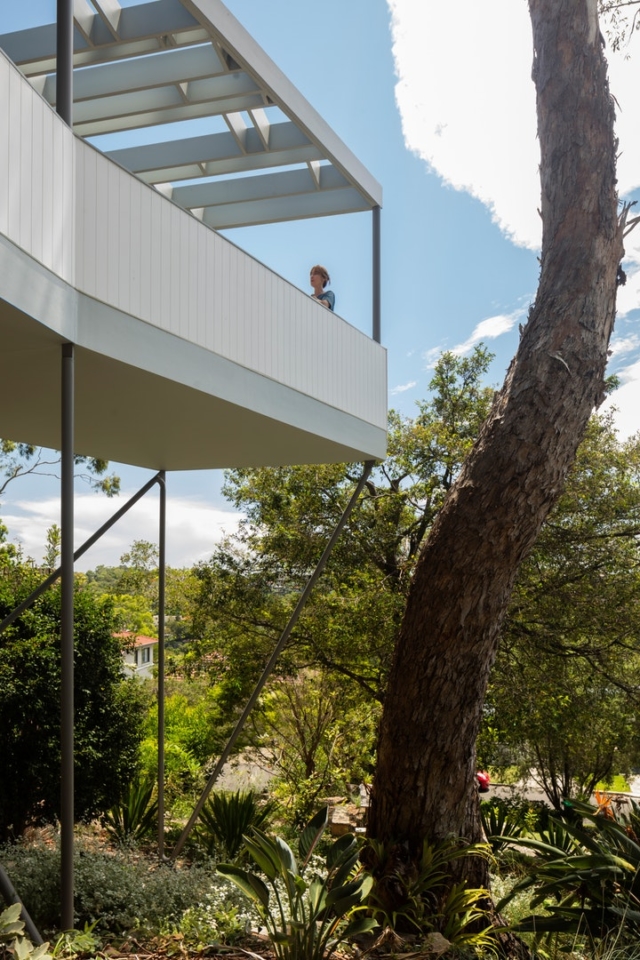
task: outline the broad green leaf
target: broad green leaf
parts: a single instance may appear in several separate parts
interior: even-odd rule
[[[273,853],[270,848],[262,842],[262,837],[258,835],[254,837],[245,836],[244,839],[245,846],[252,857],[269,879],[273,881],[279,875],[280,869],[279,861],[274,861]]]
[[[276,837],[275,842],[280,860],[281,863],[285,870],[289,871],[294,875],[299,873],[295,857],[291,849],[285,841],[281,837]]]
[[[315,915],[322,911],[326,904],[326,899],[327,891],[325,883],[316,877],[311,883],[309,887],[309,899],[313,914]]]
[[[20,902],[9,905],[0,915],[0,924],[4,932],[6,924],[14,923],[20,919],[21,913],[21,904]]]
[[[260,904],[266,909],[268,908],[269,896],[269,890],[260,878],[231,864],[218,864],[216,872],[232,881],[248,896],[255,902]]]
[[[378,927],[378,923],[371,918],[361,917],[363,918],[357,918],[349,923],[347,927],[342,932],[341,939],[346,939],[364,934]]]
[[[329,807],[325,806],[311,819],[301,833],[298,845],[299,856],[304,867],[308,861],[328,823]]]
[[[327,853],[326,862],[327,868],[331,870],[338,866],[342,860],[351,854],[357,845],[355,836],[352,834],[345,834],[337,839],[332,845]]]

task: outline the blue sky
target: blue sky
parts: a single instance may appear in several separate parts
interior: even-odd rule
[[[499,386],[517,345],[518,329],[536,292],[539,194],[533,89],[530,79],[531,43],[525,0],[492,0],[491,18],[476,0],[459,0],[455,25],[446,6],[406,0],[327,0],[321,5],[287,0],[225,0],[231,10],[383,186],[382,239],[383,341],[388,350],[390,405],[411,416],[417,399],[425,397],[434,359],[443,348],[467,352],[481,337],[496,356],[488,382]],[[371,321],[371,227],[368,213],[231,231],[231,239],[305,290],[310,263],[325,263],[331,272],[337,312],[369,333]],[[210,471],[169,475],[168,560],[177,566],[207,557],[221,530],[232,530],[236,521],[219,492],[220,473]],[[624,375],[625,385],[618,395],[621,433],[627,434],[640,428],[640,338],[636,332],[640,309],[640,238],[628,246],[630,282],[622,292],[611,367]],[[32,478],[8,488],[0,513],[29,556],[41,557],[46,527],[58,518],[57,486],[53,480]],[[612,88],[620,105],[621,189],[640,198],[640,131],[634,120],[639,55],[619,58],[611,64]],[[87,555],[83,567],[116,562],[134,538],[155,539],[156,505],[150,498],[125,525]],[[0,6],[1,33],[55,18],[55,0],[30,0],[29,4]],[[85,538],[116,506],[78,486],[76,542]],[[119,465],[125,495],[134,492],[150,474]]]

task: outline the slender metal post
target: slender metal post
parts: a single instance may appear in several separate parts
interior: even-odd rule
[[[381,209],[378,205],[372,209],[372,283],[373,287],[372,306],[372,337],[376,342],[381,343],[381,232],[380,219]]]
[[[307,582],[298,602],[269,659],[258,682],[233,730],[225,747],[197,803],[191,816],[171,854],[172,859],[178,856],[198,818],[211,789],[220,774],[243,727],[293,630],[310,594],[323,571],[333,550],[334,546],[352,511],[373,468],[375,461],[365,461],[363,472],[347,506],[333,532],[313,573]]]
[[[165,729],[165,610],[166,584],[166,476],[164,470],[158,473],[159,495],[159,572],[158,595],[158,756],[158,856],[164,858],[164,829],[165,807],[164,801],[165,763],[164,749]]]
[[[73,843],[74,839],[74,488],[74,347],[70,342],[62,345],[61,460],[61,725],[61,804],[60,813],[61,835],[61,921],[63,930],[73,930],[74,909]]]
[[[73,0],[57,0],[56,59],[56,110],[59,116],[71,127],[73,122],[72,118],[73,108],[73,33],[74,29],[73,16]]]
[[[20,900],[8,876],[0,864],[0,891],[8,906],[19,902],[21,905],[21,916],[24,923],[28,936],[35,945],[43,945],[43,940],[31,917],[25,907]]]

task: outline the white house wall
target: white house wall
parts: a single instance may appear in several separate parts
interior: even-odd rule
[[[73,285],[75,265],[74,233],[75,155],[75,138],[7,58],[0,53],[0,232],[62,279]]]

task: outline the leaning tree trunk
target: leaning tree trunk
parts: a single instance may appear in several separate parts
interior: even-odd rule
[[[529,0],[534,42],[533,77],[536,85],[541,164],[543,238],[539,289],[515,357],[478,440],[438,516],[415,572],[385,698],[368,833],[384,841],[402,843],[416,857],[424,837],[436,840],[452,834],[478,840],[481,836],[474,750],[489,674],[516,575],[559,495],[590,416],[603,397],[603,380],[615,310],[617,269],[623,253],[623,224],[617,213],[614,118],[594,0]],[[467,861],[467,876],[474,881],[486,882],[485,868]]]

